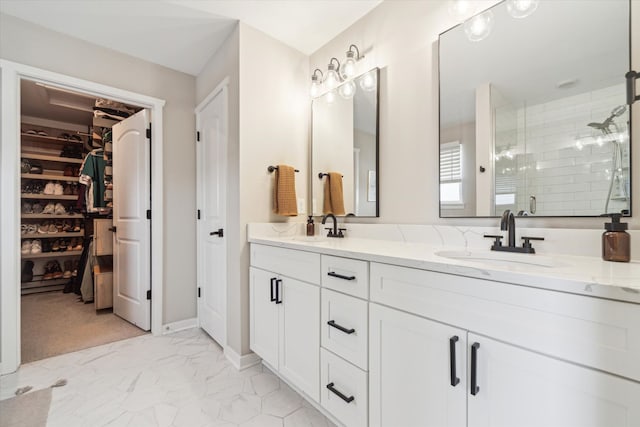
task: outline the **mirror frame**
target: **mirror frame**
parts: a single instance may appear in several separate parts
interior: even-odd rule
[[[457,24],[439,33],[437,43],[437,65],[438,86],[437,90],[438,100],[438,133],[437,142],[438,178],[437,184],[438,186],[438,217],[443,219],[488,218],[500,218],[500,215],[472,216],[443,216],[442,211],[440,177],[441,129],[441,86],[440,59],[440,39],[444,34],[464,25],[464,21]],[[628,112],[629,116],[628,130],[629,138],[629,206],[627,212],[623,213],[623,218],[633,216],[633,196],[634,192],[633,167],[634,162],[633,137],[633,105],[627,104],[625,99],[625,104],[629,110]],[[628,44],[627,61],[629,69],[624,72],[631,70],[633,57],[632,39],[633,21],[632,1],[628,0]],[[519,218],[599,218],[603,215],[533,215],[531,216],[523,216]],[[494,8],[505,4],[507,0],[502,0],[490,6],[475,13],[473,16],[479,15]],[[621,79],[625,77],[623,73]]]
[[[348,214],[337,217],[350,218],[376,218],[380,217],[380,77],[381,73],[379,67],[375,67],[349,79],[354,81],[367,74],[375,71],[376,75],[376,96],[375,131],[376,129],[375,142],[376,158],[375,162],[376,172],[376,196],[375,215],[362,215],[358,216],[354,214]],[[319,179],[314,172],[313,145],[313,104],[322,98],[328,92],[324,92],[323,94],[311,100],[310,138],[309,153],[310,166],[309,189],[308,216],[325,216],[322,213],[318,214],[313,211],[313,194],[314,182]],[[338,86],[333,90],[337,91]],[[336,93],[336,97],[340,95]]]

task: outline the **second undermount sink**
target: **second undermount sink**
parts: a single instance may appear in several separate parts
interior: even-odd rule
[[[476,250],[445,250],[435,252],[435,255],[449,259],[471,261],[485,263],[498,266],[514,265],[533,266],[549,268],[557,267],[562,264],[551,257],[534,254],[526,254],[503,252]]]

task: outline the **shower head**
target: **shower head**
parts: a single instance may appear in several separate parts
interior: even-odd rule
[[[611,118],[620,116],[621,115],[625,113],[627,109],[626,105],[621,105],[614,108],[611,113]]]
[[[593,122],[588,124],[589,127],[592,127],[603,131],[607,130],[613,121],[613,119],[620,116],[625,113],[627,108],[626,105],[619,105],[612,110],[610,115],[605,121],[601,123],[597,123]]]

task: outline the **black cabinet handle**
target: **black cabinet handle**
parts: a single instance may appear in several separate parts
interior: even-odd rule
[[[347,334],[353,334],[355,331],[355,329],[351,328],[352,329],[348,329],[338,324],[336,324],[334,320],[331,320],[327,322],[328,325],[337,329]]]
[[[282,279],[277,279],[275,283],[276,283],[276,299],[275,303],[277,304],[281,304],[282,302],[282,301],[280,293],[280,286],[282,283]]]
[[[336,389],[334,387],[334,383],[332,382],[326,385],[327,389],[328,389],[339,397],[343,400],[348,403],[352,402],[355,399],[353,395],[348,397]]]
[[[217,231],[211,232],[210,233],[211,236],[216,235],[221,238],[224,237],[224,232],[222,228],[219,228]]]
[[[339,278],[345,280],[349,280],[349,281],[357,279],[356,278],[356,276],[345,276],[331,271],[326,274],[329,276]]]
[[[277,278],[276,279],[275,277],[270,279],[270,301],[275,303],[276,299],[274,290],[275,286],[275,282]]]
[[[472,345],[471,350],[471,394],[475,396],[479,392],[480,388],[477,384],[477,354],[480,344],[476,342]]]
[[[456,344],[459,340],[459,336],[454,336],[449,339],[450,355],[450,382],[451,386],[455,387],[460,381],[456,374]]]

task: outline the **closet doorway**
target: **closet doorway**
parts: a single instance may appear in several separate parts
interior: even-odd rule
[[[162,150],[162,111],[163,101],[21,65],[0,60],[2,91],[2,140],[18,140],[19,144],[1,146],[3,201],[15,200],[15,209],[2,210],[0,218],[3,228],[3,248],[0,267],[2,299],[0,373],[14,372],[24,362],[134,336],[149,330],[160,334],[162,308],[161,252],[152,258],[150,239],[154,237],[154,249],[162,249],[161,225],[151,223],[151,211],[162,204],[161,153],[152,157],[149,120],[151,115],[161,123],[155,125],[154,149]],[[43,357],[26,354],[31,339],[57,320],[59,324],[54,327],[63,338],[80,337],[81,342],[73,342],[65,349],[42,349],[43,340],[37,339],[38,351]],[[90,155],[104,160],[104,176],[111,174],[113,178],[88,183],[89,191],[83,192],[77,175],[92,175],[85,169]],[[84,113],[95,119],[98,109],[103,120],[117,119],[108,126],[89,125],[78,118]],[[94,263],[85,265],[94,292],[84,293],[86,282],[80,279],[84,257],[94,257]],[[121,110],[112,106],[134,107],[130,118],[116,117]],[[154,300],[150,300],[152,271],[161,275],[154,282]],[[87,203],[84,208],[77,202],[78,194],[85,193]],[[21,252],[6,250],[10,241],[16,242]],[[63,309],[46,315],[48,308],[66,305]],[[155,196],[159,189],[160,195],[151,204],[152,181]],[[49,301],[51,307],[39,306],[37,301]],[[66,117],[56,116],[55,109],[65,111]],[[26,297],[36,302],[24,305]],[[40,103],[41,111],[29,104]],[[98,100],[115,103],[98,105]],[[89,234],[101,240],[84,238]],[[162,214],[159,208],[157,218],[162,221]],[[93,164],[88,170],[101,169]],[[92,250],[87,249],[90,243],[95,244]],[[35,313],[35,319],[24,318]],[[61,343],[58,336],[52,342]]]

